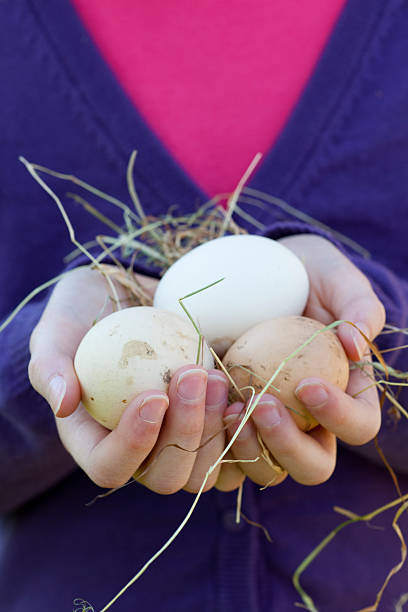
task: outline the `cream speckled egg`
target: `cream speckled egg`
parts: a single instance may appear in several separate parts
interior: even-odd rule
[[[269,318],[302,314],[308,297],[309,283],[305,268],[299,258],[290,250],[280,243],[269,238],[253,235],[234,235],[219,238],[200,245],[182,257],[169,268],[158,285],[154,299],[154,306],[184,315],[178,299],[224,277],[222,282],[187,299],[183,302],[204,335],[208,343],[220,355],[224,354],[228,347],[245,331],[260,322]]]
[[[100,423],[111,430],[115,428],[125,407],[138,394],[149,389],[166,391],[171,378],[175,371],[184,365],[195,363],[199,344],[198,335],[189,321],[174,313],[164,311],[151,307],[133,307],[116,312],[97,322],[86,334],[79,345],[74,362],[76,372],[81,385],[82,402],[90,414]],[[215,365],[208,347],[204,343],[202,365],[209,370]]]

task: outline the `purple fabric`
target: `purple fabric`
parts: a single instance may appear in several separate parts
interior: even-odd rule
[[[64,223],[54,204],[32,179],[18,160],[19,155],[62,172],[69,172],[128,202],[124,173],[131,149],[139,150],[135,171],[137,190],[147,211],[162,215],[173,204],[188,212],[207,199],[150,132],[101,59],[67,0],[0,1],[1,114],[0,119],[0,319],[6,317],[25,294],[65,269],[64,256],[72,250]],[[250,182],[250,187],[280,198],[355,241],[372,254],[370,259],[346,245],[342,247],[370,278],[386,306],[389,323],[407,327],[408,283],[408,253],[406,239],[408,224],[408,62],[408,4],[402,0],[354,0],[348,3],[318,66],[283,133]],[[49,407],[30,387],[27,377],[29,335],[47,301],[47,293],[37,296],[0,336],[0,507],[4,516],[0,552],[0,602],[8,612],[70,610],[75,596],[89,600],[99,611],[175,530],[194,498],[185,492],[166,497],[159,496],[135,484],[90,507],[84,506],[98,491],[60,445]],[[397,497],[391,478],[378,459],[372,443],[360,449],[340,448],[336,472],[326,484],[308,488],[291,481],[262,492],[248,482],[244,488],[243,513],[268,528],[273,541],[268,543],[258,528],[233,523],[236,494],[205,493],[189,524],[174,544],[111,609],[119,611],[149,610],[187,612],[194,610],[262,612],[292,610],[299,598],[290,580],[295,568],[341,519],[332,509],[336,504],[360,513],[371,511]],[[400,544],[391,527],[392,511],[367,526],[359,523],[341,532],[305,573],[302,583],[322,612],[345,612],[371,604],[389,569],[399,561]],[[397,469],[403,494],[408,490],[408,425],[403,418],[397,426],[386,414],[379,441],[391,464]],[[313,230],[277,206],[260,207],[249,205],[248,210],[266,226],[265,233],[272,237]],[[64,194],[74,186],[52,178],[50,182],[61,196],[80,240],[86,242],[105,229]],[[408,570],[406,566],[391,581],[379,610],[390,610],[408,587]],[[407,351],[392,356],[395,367],[408,371]],[[120,211],[105,203],[100,209],[121,224]],[[399,523],[406,533],[408,522],[404,515]]]

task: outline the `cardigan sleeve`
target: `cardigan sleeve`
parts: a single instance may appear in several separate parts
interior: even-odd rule
[[[17,507],[46,490],[71,472],[75,466],[74,462],[59,440],[53,414],[47,403],[31,386],[28,378],[29,348],[30,336],[46,305],[47,297],[27,304],[3,331],[0,336],[0,478],[2,493],[0,497],[0,512],[4,513]]]

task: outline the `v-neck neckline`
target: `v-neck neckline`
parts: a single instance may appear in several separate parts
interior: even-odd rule
[[[207,201],[209,197],[182,168],[148,125],[125,93],[93,42],[69,0],[28,0],[70,82],[80,93],[84,106],[109,137],[117,152],[127,160],[133,149],[141,149],[135,167],[136,180],[152,196],[151,200],[157,202],[157,209],[166,210],[170,205],[177,204],[185,210],[192,209],[195,205]],[[305,89],[275,144],[265,155],[246,185],[284,198],[300,174],[304,165],[313,153],[322,135],[335,117],[341,101],[361,66],[361,58],[373,36],[380,18],[386,9],[383,0],[348,0]]]

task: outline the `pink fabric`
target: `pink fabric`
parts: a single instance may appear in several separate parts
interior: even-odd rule
[[[233,190],[256,153],[266,153],[276,140],[302,91],[317,61],[346,0],[237,0],[233,3],[220,0],[175,0],[151,0],[144,2],[131,0],[73,0],[74,5],[100,51],[126,92],[146,121],[181,165],[209,195]]]

